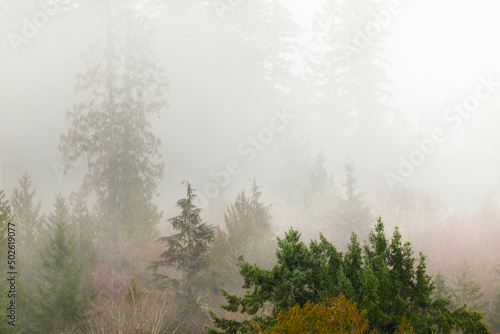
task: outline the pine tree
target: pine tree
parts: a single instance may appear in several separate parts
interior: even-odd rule
[[[182,184],[186,184],[187,190],[186,198],[181,199],[177,201],[177,207],[181,209],[181,213],[177,216],[167,219],[172,224],[172,228],[179,232],[173,235],[159,238],[158,241],[167,244],[167,249],[160,256],[161,260],[155,261],[147,268],[154,271],[155,280],[160,287],[173,289],[185,302],[186,306],[193,306],[200,290],[206,282],[201,275],[208,265],[207,256],[208,249],[214,238],[215,230],[213,226],[202,222],[200,215],[201,209],[196,207],[194,203],[196,198],[195,189],[191,188],[189,182],[183,181]],[[184,276],[180,279],[175,279],[163,274],[158,273],[158,269],[165,267],[179,270]]]
[[[42,304],[45,317],[49,319],[54,330],[69,330],[74,327],[76,319],[81,313],[85,303],[80,295],[80,287],[81,275],[83,267],[76,254],[76,247],[73,236],[68,238],[67,233],[67,226],[64,221],[59,220],[54,227],[45,250],[41,255],[42,261],[42,269],[40,273],[41,281],[39,285],[39,292],[43,299]]]
[[[97,199],[97,210],[100,220],[107,223],[107,230],[114,238],[120,232],[130,236],[151,236],[161,216],[152,201],[156,193],[156,189],[163,175],[164,164],[159,162],[161,141],[151,131],[150,117],[157,116],[162,109],[167,106],[163,95],[167,86],[164,77],[164,71],[153,60],[151,45],[153,27],[149,17],[155,9],[154,4],[137,7],[123,2],[113,8],[110,3],[105,3],[103,9],[104,17],[105,41],[93,44],[85,55],[87,70],[77,76],[76,91],[89,94],[85,102],[76,104],[73,111],[68,112],[68,117],[72,122],[70,130],[61,136],[59,147],[65,159],[65,168],[69,169],[79,159],[84,157],[87,162],[87,171],[81,187],[82,193],[87,195],[94,193]]]
[[[27,262],[34,259],[36,251],[41,242],[46,230],[44,223],[44,218],[40,215],[41,207],[41,202],[34,203],[34,199],[36,194],[36,189],[32,189],[32,180],[29,173],[25,172],[19,180],[19,188],[14,188],[11,202],[14,216],[14,221],[17,227],[19,241],[20,259]]]

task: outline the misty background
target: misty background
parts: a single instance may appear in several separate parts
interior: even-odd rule
[[[59,220],[67,219],[77,241],[76,253],[86,265],[82,275],[82,291],[104,291],[103,295],[124,298],[122,289],[134,276],[143,287],[151,275],[144,269],[164,251],[157,237],[174,235],[171,218],[179,214],[178,200],[186,195],[186,179],[197,192],[202,219],[215,228],[205,236],[211,272],[230,272],[225,280],[218,277],[199,288],[214,290],[203,297],[205,315],[195,324],[199,330],[208,318],[205,305],[219,305],[218,287],[226,284],[237,291],[239,275],[233,264],[240,253],[265,267],[272,267],[275,237],[294,226],[305,239],[317,238],[319,231],[343,251],[353,230],[364,240],[380,216],[389,232],[399,225],[404,241],[411,241],[415,251],[427,253],[429,274],[445,273],[451,283],[465,259],[485,291],[482,301],[492,300],[499,283],[495,269],[500,263],[500,57],[498,3],[492,0],[465,1],[395,0],[379,1],[179,0],[97,1],[89,0],[25,1],[0,0],[0,188],[13,203],[13,207],[20,225],[33,227],[33,244],[25,231],[20,246],[30,250],[26,273],[28,284],[39,269],[36,256]],[[28,172],[36,195],[23,207],[22,196],[28,194]],[[167,268],[169,275],[184,278],[182,270]],[[42,209],[31,220],[39,200]]]
[[[408,156],[422,127],[441,126],[439,117],[452,101],[458,101],[474,90],[478,77],[491,75],[498,80],[500,48],[494,39],[500,25],[494,17],[496,5],[494,1],[464,2],[439,1],[399,2],[400,12],[392,17],[387,25],[388,35],[383,42],[388,91],[392,94],[386,103],[394,110],[387,121],[398,133],[393,143],[401,149],[394,152],[376,138],[370,138],[371,147],[353,144],[350,138],[356,138],[355,128],[341,137],[333,133],[335,119],[328,116],[335,111],[324,110],[310,102],[313,93],[310,88],[316,78],[307,75],[306,59],[315,46],[312,28],[315,13],[321,12],[322,1],[310,2],[289,1],[285,5],[294,24],[293,51],[288,56],[292,93],[274,93],[271,89],[257,95],[255,87],[261,73],[257,64],[265,55],[258,53],[259,38],[268,38],[272,31],[257,31],[253,41],[241,34],[252,34],[251,22],[245,20],[250,5],[244,1],[219,11],[215,3],[207,5],[203,10],[182,2],[171,1],[163,5],[154,18],[156,33],[154,44],[156,61],[167,70],[169,89],[166,96],[169,106],[153,122],[155,134],[162,139],[162,157],[166,164],[165,176],[158,190],[157,204],[164,208],[174,202],[181,192],[180,181],[187,179],[200,189],[211,180],[208,173],[220,171],[230,159],[243,160],[242,173],[232,179],[228,189],[233,194],[241,189],[248,177],[256,177],[265,185],[274,186],[283,168],[301,169],[299,166],[287,166],[287,145],[305,146],[301,163],[310,167],[316,154],[323,151],[330,171],[339,171],[347,156],[354,161],[362,184],[373,190],[388,190],[384,172],[397,170],[399,155]],[[66,114],[75,101],[85,98],[74,91],[75,74],[84,69],[80,52],[98,37],[89,3],[83,1],[73,8],[59,12],[26,44],[20,44],[16,53],[5,34],[11,32],[20,33],[24,17],[29,17],[41,9],[36,2],[4,2],[1,22],[5,33],[1,43],[1,186],[10,192],[23,170],[30,170],[37,185],[39,197],[50,198],[57,192],[69,193],[77,187],[85,169],[83,164],[61,177],[56,170],[63,161],[57,148],[60,136],[70,125]],[[486,107],[498,108],[498,91],[463,126],[449,134],[451,138],[400,184],[436,193],[452,204],[466,205],[486,197],[499,198],[500,162],[497,131],[483,128],[493,124],[483,118]],[[273,116],[272,109],[285,107],[296,116],[291,125],[251,162],[246,162],[236,149],[240,143],[266,126]],[[259,52],[271,52],[273,46]],[[51,201],[43,201],[45,208]],[[357,28],[364,29],[362,21]]]

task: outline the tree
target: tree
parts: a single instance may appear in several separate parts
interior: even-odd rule
[[[311,84],[313,109],[321,111],[329,125],[326,135],[330,142],[344,142],[343,150],[347,149],[354,154],[358,154],[357,159],[364,159],[362,166],[366,163],[377,164],[382,168],[382,163],[391,156],[388,152],[395,147],[389,120],[395,111],[387,104],[390,94],[387,88],[390,82],[386,74],[384,50],[384,39],[387,34],[386,28],[378,24],[374,27],[373,16],[381,13],[386,10],[384,2],[375,0],[358,2],[354,1],[329,0],[324,2],[323,8],[317,13],[313,23],[313,47],[309,48],[309,53],[305,55],[308,66],[306,77]],[[368,36],[364,35],[365,28],[371,30]]]
[[[221,281],[230,285],[237,279],[238,273],[234,265],[240,255],[263,266],[271,267],[273,259],[271,247],[272,242],[271,237],[271,227],[269,209],[270,205],[264,205],[261,201],[261,187],[256,184],[256,180],[254,178],[251,191],[251,196],[247,196],[244,191],[238,194],[236,199],[230,206],[224,216],[224,220],[227,228],[227,233],[219,229],[216,235],[210,254],[212,265],[217,268],[216,276],[224,276]]]
[[[40,201],[35,204],[34,200],[37,190],[32,188],[32,180],[29,173],[25,172],[19,180],[19,188],[14,188],[11,202],[17,228],[19,240],[19,249],[21,249],[21,259],[27,259],[24,261],[29,261],[30,259],[34,259],[36,251],[41,242],[46,230],[44,223],[44,218],[40,215],[41,205]]]
[[[338,211],[335,215],[335,222],[337,233],[341,236],[341,240],[346,240],[352,231],[355,233],[362,239],[366,238],[370,229],[370,223],[373,219],[372,210],[368,203],[365,192],[358,190],[358,184],[353,163],[351,160],[344,165],[344,169],[346,178],[342,185],[343,192],[338,205]]]
[[[72,205],[71,211],[69,215],[72,223],[70,229],[74,232],[77,248],[77,254],[80,259],[85,259],[86,264],[91,264],[97,261],[100,249],[99,246],[101,241],[103,240],[102,235],[101,227],[98,223],[98,219],[95,213],[90,211],[87,206],[86,198],[80,194],[75,193],[71,199]]]
[[[10,204],[5,195],[4,191],[0,188],[0,251],[2,255],[2,259],[6,259],[5,254],[7,254],[7,250],[8,232],[9,223],[12,223],[13,221]],[[16,228],[13,225],[12,227]]]
[[[2,264],[0,267],[3,269],[0,275],[0,305],[5,310],[9,306],[10,300],[8,300],[9,288],[9,283],[5,274],[5,268],[9,271],[16,268],[16,264],[14,262],[13,267],[8,266],[6,267],[8,250],[8,239],[15,241],[15,237],[9,237],[9,228],[15,229],[15,226],[10,225],[12,222],[12,218],[10,205],[2,189],[0,189],[0,251]],[[11,319],[7,318],[0,325],[0,332],[8,333],[10,325],[8,323]]]
[[[48,218],[48,222],[50,227],[56,226],[57,223],[61,221],[67,222],[70,221],[70,210],[67,204],[66,200],[62,195],[61,193],[58,193],[55,198],[54,205],[54,211],[49,214]]]
[[[454,288],[452,293],[454,298],[455,305],[460,306],[466,304],[468,310],[483,312],[485,311],[487,304],[483,299],[484,292],[482,292],[481,284],[477,282],[468,262],[465,258],[463,264],[458,275],[456,277],[454,283]]]
[[[296,334],[308,333],[329,334],[360,334],[367,333],[369,325],[368,320],[364,319],[364,312],[359,312],[355,303],[346,298],[343,294],[338,295],[340,296],[327,299],[326,305],[316,304],[309,301],[303,307],[295,306],[285,311],[281,311],[278,315],[276,324],[269,330],[262,330],[256,321],[248,324],[259,333],[266,334],[277,334],[281,333]]]
[[[497,280],[497,285],[495,294],[494,298],[491,302],[491,306],[488,319],[490,324],[492,325],[492,329],[495,333],[499,333],[500,331],[500,280]],[[498,275],[499,273],[500,275],[500,266],[499,266],[495,269]]]
[[[148,17],[155,6],[144,5],[139,7],[121,3],[116,9],[106,2],[103,9],[105,13],[104,25],[105,29],[105,39],[103,43],[94,43],[85,55],[87,70],[77,76],[76,92],[89,92],[88,98],[83,102],[76,104],[73,111],[67,114],[72,123],[69,131],[61,136],[59,148],[65,158],[65,170],[69,169],[78,159],[85,158],[87,162],[87,171],[81,189],[83,194],[95,193],[97,201],[97,210],[100,220],[107,223],[108,233],[115,237],[119,231],[129,236],[150,236],[160,218],[157,208],[152,202],[157,187],[163,174],[164,164],[159,162],[161,141],[151,131],[150,117],[156,115],[166,106],[163,94],[166,87],[163,70],[152,59],[151,41],[153,27]]]
[[[439,273],[435,276],[434,283],[435,288],[432,295],[433,299],[445,298],[451,300],[452,300],[452,293],[451,289],[446,283],[446,279],[444,275],[440,272],[437,272]]]
[[[271,270],[261,269],[256,264],[252,265],[240,257],[238,264],[244,283],[242,287],[247,290],[243,296],[232,295],[221,289],[227,304],[222,306],[223,310],[251,315],[252,319],[241,321],[219,317],[214,312],[209,311],[215,327],[223,331],[207,328],[208,334],[247,332],[250,321],[255,321],[264,331],[274,327],[279,313],[296,306],[303,308],[309,301],[327,306],[326,299],[343,294],[349,294],[360,308],[366,311],[365,317],[369,322],[370,329],[384,333],[392,333],[396,331],[404,316],[417,333],[425,333],[433,329],[449,333],[452,327],[461,328],[485,328],[480,313],[463,309],[458,312],[451,312],[448,307],[450,302],[446,299],[431,300],[431,294],[434,288],[432,278],[426,274],[425,256],[421,253],[418,260],[414,258],[410,243],[402,244],[400,232],[396,227],[391,242],[385,238],[383,222],[379,218],[364,247],[362,264],[360,264],[360,248],[354,233],[345,256],[320,234],[320,242],[312,240],[308,248],[300,239],[300,233],[292,229],[287,232],[284,239],[278,239],[277,263]]]
[[[68,330],[73,327],[84,306],[84,301],[80,295],[80,287],[81,275],[83,267],[76,254],[76,247],[73,236],[68,238],[67,233],[67,226],[64,221],[59,220],[54,227],[47,244],[45,250],[41,255],[42,261],[42,269],[40,273],[41,281],[39,285],[39,293],[43,297],[42,304],[45,317],[50,319],[52,329],[63,330]]]
[[[338,208],[338,195],[335,190],[333,175],[329,175],[325,167],[326,160],[321,152],[316,158],[313,168],[308,175],[308,183],[304,191],[304,196],[305,220],[311,224],[314,224],[312,228],[315,232],[321,230],[326,230],[330,228],[332,217],[332,212],[337,212]]]
[[[167,244],[167,248],[160,256],[161,260],[155,261],[147,268],[154,271],[154,276],[159,286],[173,289],[184,300],[187,306],[193,306],[200,288],[204,283],[204,277],[200,274],[208,267],[207,254],[210,245],[214,238],[215,231],[213,227],[206,223],[202,223],[200,215],[201,209],[196,207],[194,203],[197,196],[194,190],[188,181],[183,181],[182,184],[186,184],[187,190],[186,198],[181,199],[177,201],[177,207],[181,209],[181,213],[177,216],[167,219],[172,224],[172,228],[179,232],[173,235],[159,238],[158,241]],[[162,267],[173,268],[180,271],[183,275],[182,279],[176,279],[157,272]]]

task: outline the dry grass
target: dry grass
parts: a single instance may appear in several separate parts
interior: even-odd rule
[[[127,301],[124,296],[121,296],[110,300],[102,298],[91,305],[87,314],[82,333],[97,334],[143,334],[180,333],[179,329],[185,327],[185,323],[190,322],[186,315],[167,294],[159,293],[145,293],[139,300],[131,301]]]

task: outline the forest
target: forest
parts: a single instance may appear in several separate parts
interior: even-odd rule
[[[466,1],[346,0],[206,0],[56,0],[26,1],[0,0],[0,155],[0,304],[3,309],[0,334],[95,333],[157,334],[246,333],[500,334],[500,150],[500,47],[493,42],[500,27],[492,0],[480,0],[475,6]]]

